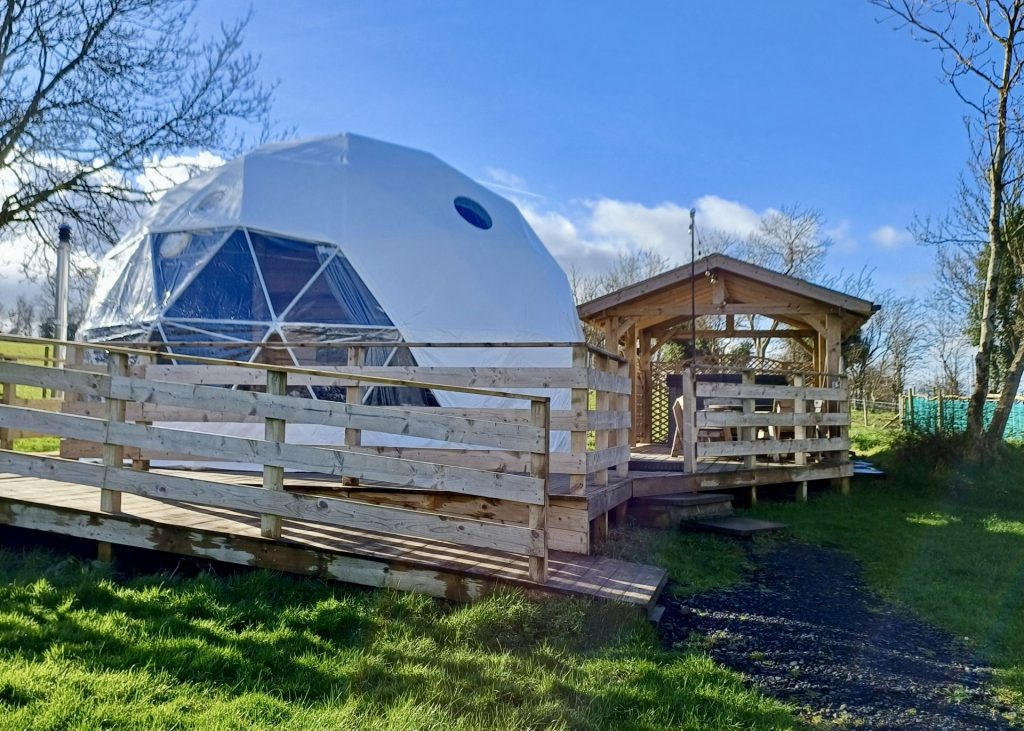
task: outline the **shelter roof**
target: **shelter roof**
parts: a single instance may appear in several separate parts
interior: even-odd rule
[[[668,271],[579,305],[578,312],[583,321],[592,323],[614,317],[635,319],[639,328],[649,328],[690,319],[694,315],[762,315],[795,327],[819,327],[822,316],[839,315],[843,323],[842,332],[844,338],[856,331],[878,308],[872,302],[724,255],[716,253]],[[695,307],[691,311],[691,293]]]

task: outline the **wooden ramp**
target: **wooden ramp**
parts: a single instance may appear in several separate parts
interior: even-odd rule
[[[101,512],[98,489],[38,478],[0,474],[0,524],[45,531],[107,542],[339,580],[369,586],[414,591],[459,601],[474,600],[503,585],[520,586],[537,593],[581,595],[630,603],[652,610],[668,575],[664,569],[600,557],[549,551],[547,576],[544,582],[531,582],[527,557],[447,542],[297,520],[283,519],[280,539],[261,537],[261,517],[258,513],[152,499],[125,492],[120,513]]]

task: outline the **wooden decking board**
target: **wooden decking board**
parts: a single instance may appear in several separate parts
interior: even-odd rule
[[[475,581],[513,583],[561,593],[580,593],[647,606],[656,598],[665,570],[594,556],[549,551],[549,579],[543,586],[529,583],[526,558],[491,550],[471,549],[455,544],[284,519],[282,540],[272,541],[259,537],[259,515],[252,513],[161,501],[123,493],[122,514],[104,514],[99,511],[99,489],[33,478],[0,478],[0,500],[4,505],[34,505],[41,511],[68,511],[107,525],[138,525],[140,521],[159,527],[165,533],[180,534],[182,546],[196,533],[218,537],[225,547],[212,557],[225,556],[232,561],[231,537],[265,546],[271,561],[275,551],[304,550],[345,560],[344,571],[372,585],[389,585],[377,568],[361,569],[360,559],[365,559],[367,568],[389,561],[411,566],[418,582],[428,581],[432,571],[466,576],[459,591],[477,591]],[[50,530],[62,533],[60,520],[53,519]],[[400,577],[391,584],[402,589]]]

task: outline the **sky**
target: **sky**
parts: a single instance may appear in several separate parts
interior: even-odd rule
[[[968,152],[963,123],[964,107],[940,78],[939,57],[866,2],[851,0],[680,2],[337,2],[329,0],[202,0],[196,15],[201,34],[254,10],[246,35],[248,48],[261,55],[263,79],[277,82],[274,122],[300,137],[350,131],[426,150],[515,200],[560,262],[586,271],[600,268],[618,250],[647,246],[680,263],[688,259],[687,210],[696,206],[698,230],[717,228],[745,234],[764,211],[792,205],[820,210],[834,244],[827,259],[830,272],[873,269],[879,287],[926,296],[933,271],[933,251],[914,243],[907,229],[914,219],[941,216],[949,207]]]
[[[764,212],[786,206],[820,210],[833,243],[826,266],[829,274],[873,269],[877,287],[926,297],[933,274],[933,251],[915,244],[906,228],[916,218],[940,217],[950,205],[968,150],[963,124],[964,106],[940,78],[939,57],[865,1],[849,0],[563,2],[266,0],[200,0],[194,17],[201,37],[253,11],[245,36],[248,51],[260,56],[262,80],[277,84],[273,116],[277,129],[301,137],[349,131],[425,150],[514,200],[562,265],[589,274],[607,267],[618,252],[649,246],[677,264],[688,260],[688,209],[696,207],[698,232],[716,228],[743,236]],[[0,295],[14,293],[16,276],[9,260]]]

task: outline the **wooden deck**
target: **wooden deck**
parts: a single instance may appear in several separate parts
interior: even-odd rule
[[[112,543],[323,577],[365,585],[415,591],[460,601],[476,599],[503,585],[521,586],[538,593],[583,595],[628,603],[652,609],[667,577],[664,569],[600,557],[549,551],[547,577],[543,583],[531,582],[527,558],[490,549],[472,548],[444,541],[404,537],[396,534],[284,519],[280,538],[262,538],[260,513],[165,501],[124,493],[120,513],[101,512],[99,489],[32,477],[0,474],[0,524],[63,534]],[[224,482],[245,483],[247,476],[222,474]]]
[[[671,456],[669,446],[665,444],[645,444],[634,447],[631,452],[630,467],[633,483],[632,495],[638,497],[654,496],[684,492],[756,487],[762,485],[793,483],[799,484],[815,480],[840,480],[853,476],[853,463],[826,464],[814,463],[801,465],[790,462],[757,461],[752,467],[741,458],[732,459],[725,457],[697,460],[696,469],[693,473],[684,473],[684,458]]]

